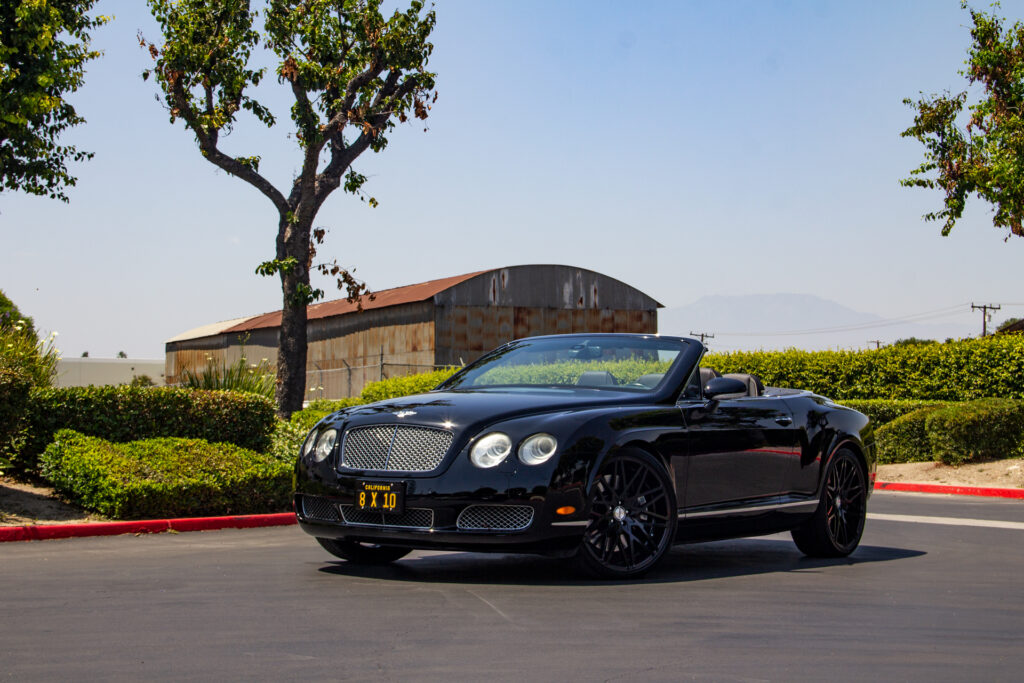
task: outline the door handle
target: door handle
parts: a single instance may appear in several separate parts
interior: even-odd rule
[[[775,418],[775,420],[779,425],[784,426],[790,426],[793,422],[792,418],[785,416]]]

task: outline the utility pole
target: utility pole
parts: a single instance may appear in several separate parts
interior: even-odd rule
[[[706,339],[713,339],[715,335],[708,333],[699,333],[691,331],[690,334],[694,336],[699,336],[702,343],[704,343]]]
[[[883,344],[883,341],[879,340],[868,340],[869,345],[870,344],[875,344],[876,346],[876,350],[880,349],[882,344]]]
[[[984,305],[976,305],[972,303],[971,305],[972,311],[981,309],[982,313],[983,328],[982,337],[987,336],[987,323],[991,318],[991,311],[1001,310],[1001,305],[990,304]]]

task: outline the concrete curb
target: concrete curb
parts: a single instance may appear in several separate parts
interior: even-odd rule
[[[216,517],[67,524],[35,525],[12,527],[0,527],[0,542],[59,539],[81,537],[147,533],[205,531],[232,528],[253,528],[296,524],[295,513],[287,513]],[[876,490],[1003,498],[1024,500],[1024,489],[959,486],[876,481],[874,486]]]
[[[0,527],[0,542],[56,539],[80,537],[146,533],[202,531],[230,528],[249,528],[288,525],[296,523],[295,513],[285,513],[236,516],[107,522],[76,524],[35,525],[12,527]]]
[[[876,481],[874,488],[878,490],[954,495],[959,495],[1017,499],[1024,499],[1024,489],[1018,489],[928,484],[924,484],[904,482],[892,482]]]

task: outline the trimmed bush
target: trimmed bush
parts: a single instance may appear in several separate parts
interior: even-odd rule
[[[318,422],[323,418],[335,411],[333,410],[316,410],[311,408],[307,408],[303,410],[292,414],[290,419],[290,423],[307,432]]]
[[[940,401],[914,400],[866,399],[853,399],[841,401],[842,405],[858,411],[868,416],[876,428],[889,423],[900,417],[914,412],[922,408],[931,407],[943,407],[951,404],[950,402]]]
[[[0,367],[0,469],[7,465],[18,448],[17,443],[28,403],[31,386],[31,379],[23,373],[13,370]]]
[[[948,407],[931,412],[926,418],[926,428],[934,459],[949,465],[956,465],[979,460],[1006,458],[1018,452],[1024,437],[1024,402],[1006,399],[986,399]]]
[[[310,410],[327,414],[331,413],[344,408],[356,405],[361,405],[367,402],[361,398],[355,397],[335,400],[331,399],[319,399],[311,401],[307,404],[304,410]]]
[[[743,372],[758,374],[766,385],[807,389],[837,400],[883,398],[965,401],[988,397],[1024,399],[1024,335],[997,335],[979,339],[929,344],[907,344],[866,351],[820,351],[736,352],[707,355],[702,364],[724,373]]]
[[[933,460],[932,446],[926,427],[927,418],[937,410],[942,410],[945,404],[933,404],[904,414],[881,426],[875,431],[878,462],[882,464],[929,461]]]
[[[115,442],[126,442],[155,437],[197,438],[212,442],[225,442],[258,451],[267,450],[276,422],[273,403],[264,397],[248,393],[194,390],[165,387],[152,388],[124,386],[80,387],[35,390],[31,393],[27,413],[27,442],[11,460],[23,472],[36,472],[38,455],[48,446],[57,430],[66,428]]]
[[[212,444],[199,439],[157,438],[119,444],[67,430],[60,430],[41,457],[42,471],[59,492],[84,508],[114,519],[178,517],[276,512],[287,510],[290,504],[292,485],[292,467],[269,456],[229,444]]]
[[[361,393],[361,399],[367,403],[421,393],[431,390],[456,372],[460,368],[448,368],[426,373],[391,378],[367,384]]]

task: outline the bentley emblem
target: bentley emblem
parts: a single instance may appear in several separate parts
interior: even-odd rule
[[[416,414],[415,411],[409,410],[403,410],[396,413],[396,417],[401,418],[414,415]]]

